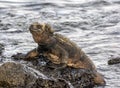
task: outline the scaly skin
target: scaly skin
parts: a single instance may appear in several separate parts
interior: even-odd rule
[[[24,56],[21,54],[22,55],[18,57],[21,58],[25,60],[31,60],[35,57],[40,55],[41,54],[45,56],[52,62],[55,64],[62,64],[61,68],[65,68],[67,66],[75,68],[79,68],[92,70],[96,76],[94,79],[95,83],[100,85],[104,85],[105,83],[104,79],[103,78],[96,70],[95,66],[88,56],[86,56],[86,55],[75,43],[71,41],[67,38],[59,34],[55,33],[54,32],[50,26],[51,25],[45,24],[41,24],[37,22],[33,23],[29,28],[29,29],[32,35],[34,40],[38,45],[38,47],[37,48],[32,50],[25,55]]]

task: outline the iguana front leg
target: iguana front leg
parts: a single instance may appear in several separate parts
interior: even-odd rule
[[[39,53],[36,48],[28,52],[25,56],[24,60],[31,60],[36,57],[39,56]]]
[[[59,66],[55,67],[56,70],[60,70],[65,68],[67,65],[67,63],[69,59],[68,52],[61,47],[57,45],[58,46],[54,47],[56,49],[50,50],[52,51],[47,53],[43,56],[47,56],[50,61],[55,64]],[[53,66],[52,68],[54,68]]]

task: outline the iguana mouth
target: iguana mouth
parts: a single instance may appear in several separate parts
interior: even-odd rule
[[[38,32],[42,30],[40,29],[30,29],[30,31],[33,31]]]
[[[31,33],[32,32],[41,32],[42,31],[43,25],[37,22],[36,22],[32,24],[29,29]]]

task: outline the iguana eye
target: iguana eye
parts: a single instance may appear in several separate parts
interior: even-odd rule
[[[38,24],[40,25],[37,25],[38,30],[39,29],[42,29],[42,25]]]

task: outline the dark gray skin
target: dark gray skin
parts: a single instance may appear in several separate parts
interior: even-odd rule
[[[97,71],[95,66],[88,56],[86,56],[86,54],[74,43],[67,38],[62,36],[63,35],[57,34],[55,34],[51,27],[49,26],[51,25],[45,24],[41,24],[37,22],[34,23],[30,25],[29,29],[32,35],[34,40],[38,45],[38,47],[32,50],[25,55],[21,54],[20,55],[16,55],[16,56],[18,59],[31,60],[40,55],[40,54],[47,57],[52,63],[57,64],[62,64],[61,67],[61,68],[65,68],[67,66],[75,68],[86,69],[92,70],[96,75],[96,78],[95,76],[94,80],[96,84],[104,85],[105,83],[104,79]]]

